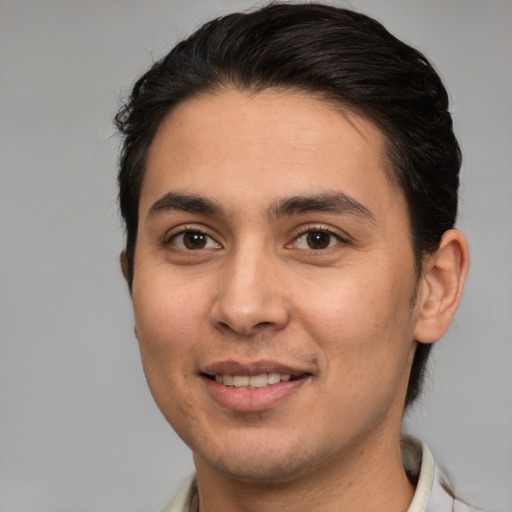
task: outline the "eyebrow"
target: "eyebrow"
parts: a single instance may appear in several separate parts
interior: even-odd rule
[[[338,214],[346,214],[368,219],[374,222],[375,218],[371,211],[355,199],[341,192],[305,196],[293,196],[280,200],[271,206],[268,211],[269,217],[274,220],[295,214],[304,214],[312,212],[322,212]]]
[[[371,211],[355,199],[342,192],[305,196],[307,195],[292,196],[281,199],[270,205],[267,212],[270,219],[275,220],[296,214],[304,214],[314,212],[321,212],[339,214],[346,214],[364,218],[374,221],[375,219]],[[181,211],[191,213],[210,215],[221,217],[225,215],[225,211],[221,204],[216,201],[199,195],[174,192],[168,192],[155,202],[149,209],[148,216],[155,216],[161,213]]]
[[[168,192],[154,203],[150,208],[148,212],[148,216],[154,216],[161,213],[178,211],[201,214],[205,214],[219,216],[223,215],[223,208],[216,201],[194,194],[187,194],[172,192]]]

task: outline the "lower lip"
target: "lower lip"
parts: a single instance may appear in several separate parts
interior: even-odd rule
[[[241,389],[225,386],[213,380],[203,376],[203,380],[214,399],[224,408],[234,410],[248,412],[259,412],[273,407],[294,393],[309,379],[305,376],[296,380],[270,385],[264,388],[248,389]]]

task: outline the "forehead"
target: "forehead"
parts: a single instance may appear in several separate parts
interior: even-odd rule
[[[285,195],[341,192],[385,210],[398,202],[403,206],[404,201],[401,193],[390,184],[387,171],[388,164],[385,154],[385,139],[381,131],[370,121],[349,111],[344,111],[315,97],[298,94],[267,91],[255,94],[227,90],[206,95],[186,101],[176,107],[162,123],[151,145],[141,193],[140,214],[147,212],[153,202],[166,192],[175,190],[211,196],[229,206],[268,204]]]

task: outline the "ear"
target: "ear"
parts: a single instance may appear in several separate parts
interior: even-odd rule
[[[130,287],[129,278],[129,268],[127,259],[126,255],[126,251],[123,250],[120,254],[120,265],[122,273],[129,287]]]
[[[423,263],[423,272],[419,284],[417,306],[418,316],[415,329],[415,340],[424,343],[432,343],[439,340],[447,330],[459,303],[469,266],[469,253],[466,238],[460,231],[452,229],[445,232],[442,237],[439,247],[435,253],[426,257]]]
[[[127,282],[129,290],[131,296],[131,289],[130,280],[129,267],[126,255],[126,251],[123,250],[120,254],[120,267],[126,282]],[[138,336],[138,332],[136,324],[134,326],[134,333],[137,340],[139,339]]]

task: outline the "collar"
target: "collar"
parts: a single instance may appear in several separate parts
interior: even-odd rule
[[[433,456],[427,445],[420,440],[412,436],[403,434],[400,440],[401,455],[404,468],[409,478],[416,486],[416,490],[407,512],[452,512],[454,509],[454,499],[447,491],[442,483],[442,475],[434,460]]]

